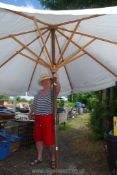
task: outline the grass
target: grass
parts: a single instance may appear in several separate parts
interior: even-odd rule
[[[59,128],[60,132],[62,130],[66,131],[65,130],[73,129],[72,128],[82,127],[88,125],[89,125],[90,121],[90,114],[89,113],[85,113],[87,114],[79,115],[75,118],[73,118],[69,120],[66,122],[66,124],[65,128],[63,124],[61,124],[60,123]]]
[[[72,145],[76,151],[76,152],[80,152],[79,151],[83,153],[83,152],[89,154],[89,153],[93,154],[97,152],[99,153],[101,149],[101,152],[103,152],[103,144],[101,140],[98,141],[94,136],[91,129],[90,128],[90,113],[86,113],[82,115],[78,115],[78,117],[71,119],[66,122],[66,124],[65,128],[63,124],[59,125],[59,134],[65,137],[65,140],[67,137],[71,137],[72,139]],[[95,151],[94,149],[95,147]]]
[[[68,120],[66,123],[66,127],[65,128],[63,124],[59,125],[59,137],[62,145],[61,148],[62,150],[65,145],[65,147],[68,151],[67,155],[69,155],[69,158],[72,159],[72,163],[76,161],[76,164],[78,167],[79,168],[83,167],[88,173],[85,174],[90,175],[103,175],[108,174],[107,159],[105,152],[105,149],[102,140],[96,140],[96,139],[93,134],[91,129],[90,128],[90,113],[85,113],[87,114],[79,115],[76,118]],[[64,154],[65,149],[61,154],[64,155],[65,153]],[[67,148],[66,147],[67,144]]]

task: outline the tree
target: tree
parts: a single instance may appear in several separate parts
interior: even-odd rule
[[[64,107],[64,100],[60,99],[61,100],[57,100],[58,107]]]
[[[29,102],[27,99],[19,97],[17,97],[16,100],[18,102]]]
[[[58,10],[73,9],[77,9],[92,8],[106,7],[109,6],[116,6],[117,4],[117,0],[40,0],[41,5],[45,8],[48,9]]]
[[[96,98],[96,93],[94,92],[90,93],[74,93],[67,96],[69,102],[71,102],[75,104],[75,102],[79,102],[78,101],[84,104],[90,109],[94,108],[93,107],[94,102],[95,104]]]
[[[1,99],[6,100],[10,100],[10,97],[9,96],[5,96],[1,95],[0,98]]]

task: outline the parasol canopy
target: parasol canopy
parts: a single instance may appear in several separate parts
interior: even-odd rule
[[[30,95],[34,95],[39,88],[38,81],[40,74],[45,73],[51,74],[54,68],[58,73],[59,79],[61,86],[61,91],[60,96],[69,94],[71,91],[78,92],[95,91],[110,87],[115,85],[117,80],[117,7],[112,7],[99,9],[56,11],[29,9],[22,7],[17,7],[10,5],[0,3],[0,95],[9,95],[13,96],[20,95],[25,95],[26,91]],[[52,54],[52,42],[54,43],[55,51],[54,55],[55,59],[53,63]],[[54,33],[54,39],[52,34],[52,33]]]

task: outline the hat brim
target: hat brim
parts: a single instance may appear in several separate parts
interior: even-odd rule
[[[51,79],[53,78],[50,77],[46,78],[39,80],[39,84],[41,84],[42,81],[47,80],[53,80]]]

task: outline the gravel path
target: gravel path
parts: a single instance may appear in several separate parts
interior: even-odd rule
[[[91,135],[91,132],[87,126],[87,123],[79,122],[79,119],[71,119],[73,120],[69,121],[65,130],[62,126],[59,130],[59,167],[58,174],[75,175],[110,175],[107,164],[106,152],[105,154],[103,143],[100,141],[95,141]],[[49,156],[49,150],[45,147],[43,154],[43,163],[34,167],[30,167],[30,161],[36,156],[36,152],[35,145],[30,145],[26,147],[21,147],[18,151],[14,153],[7,159],[3,161],[0,161],[0,175],[30,175],[34,174],[45,175],[45,174],[50,175],[55,174],[53,170],[50,169],[49,164],[50,161]],[[69,126],[70,123],[72,123],[70,127]]]

